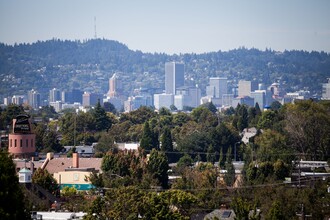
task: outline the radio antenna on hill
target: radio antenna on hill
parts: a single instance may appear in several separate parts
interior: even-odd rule
[[[94,15],[94,38],[97,39],[96,25],[96,18]]]

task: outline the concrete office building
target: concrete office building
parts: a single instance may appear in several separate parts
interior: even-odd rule
[[[166,94],[162,93],[164,94],[155,94],[154,97],[154,105],[155,109],[159,110],[160,108],[164,107],[170,109],[170,106],[174,104],[174,95],[172,94]]]
[[[243,105],[243,104],[251,107],[254,107],[254,98],[249,97],[251,96],[246,96],[244,97],[237,97],[233,99],[232,103],[232,107],[235,108],[236,108],[238,104]]]
[[[209,84],[206,88],[206,95],[214,98],[218,98],[222,99],[222,95],[229,93],[227,92],[228,88],[227,79],[226,77],[211,77],[209,80]]]
[[[223,95],[228,93],[228,87],[227,78],[225,77],[211,77],[209,80],[209,84],[206,88],[206,93],[207,97],[209,97],[212,103],[217,106],[221,106],[222,104],[222,99]]]
[[[330,100],[330,78],[328,78],[328,83],[324,83],[322,86],[322,99],[326,100]]]
[[[12,102],[10,103],[17,105],[22,105],[23,104],[24,98],[23,96],[15,95],[12,97]]]
[[[254,81],[250,81],[240,80],[238,84],[238,95],[239,97],[250,96],[250,92],[254,91],[258,89],[258,84]]]
[[[94,93],[84,92],[83,97],[83,104],[82,102],[83,107],[93,107],[98,103],[96,102],[100,101],[100,104],[103,105],[103,102],[102,95]]]
[[[261,110],[263,110],[266,104],[266,90],[256,90],[253,92],[251,92],[251,98],[254,98],[254,106],[255,106],[257,102]]]
[[[171,94],[175,95],[176,93],[176,89],[182,86],[184,86],[184,63],[168,62],[166,63],[165,64],[165,93],[167,94]]]
[[[179,110],[183,110],[183,106],[193,107],[194,108],[199,106],[200,105],[201,91],[198,87],[192,87],[185,86],[177,88],[175,97],[174,98],[174,103],[175,107]]]
[[[41,105],[41,101],[40,94],[36,91],[32,89],[33,90],[28,91],[27,99],[27,103],[34,109],[38,109]]]
[[[108,97],[112,98],[113,97],[117,97],[121,95],[122,85],[121,81],[119,77],[119,73],[114,73],[112,77],[109,80],[109,89],[108,94],[107,92]]]
[[[49,102],[52,102],[61,101],[61,91],[55,88],[54,88],[50,90],[49,93]]]

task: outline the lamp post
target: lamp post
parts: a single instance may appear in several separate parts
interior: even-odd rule
[[[234,156],[236,162],[237,160],[236,147],[236,145],[242,143],[240,142],[236,142],[234,146],[235,146],[234,149]]]

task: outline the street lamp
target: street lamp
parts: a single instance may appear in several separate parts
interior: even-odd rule
[[[234,153],[235,161],[237,161],[236,147],[236,145],[242,143],[240,142],[236,142],[234,146],[235,146],[234,149]]]

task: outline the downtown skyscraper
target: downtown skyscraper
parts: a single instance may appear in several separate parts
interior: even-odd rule
[[[166,63],[165,64],[165,93],[167,94],[171,94],[175,95],[176,93],[176,89],[180,87],[184,86],[184,63],[168,62]]]

